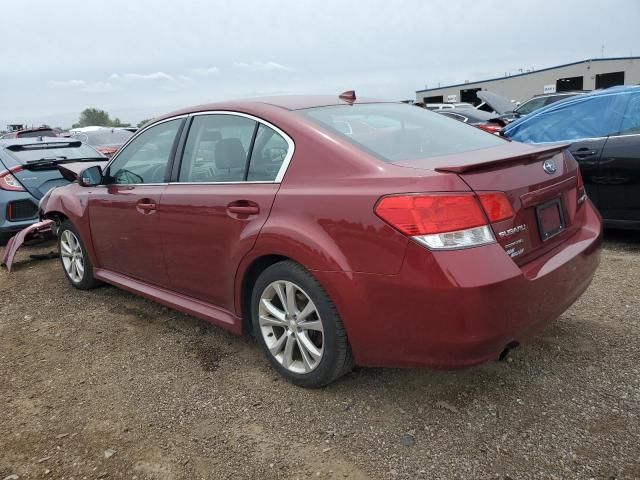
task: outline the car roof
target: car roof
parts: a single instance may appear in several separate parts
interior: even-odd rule
[[[329,106],[374,103],[402,103],[392,101],[367,98],[357,98],[353,101],[340,98],[338,95],[284,95],[280,96],[274,96],[250,98],[198,105],[171,112],[156,118],[149,124],[178,115],[184,115],[206,111],[225,110],[242,112],[248,110],[252,110],[251,107],[264,106],[290,111]]]

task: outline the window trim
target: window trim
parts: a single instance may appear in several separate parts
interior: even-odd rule
[[[295,144],[292,138],[277,126],[259,117],[241,112],[229,110],[213,110],[209,111],[195,112],[186,115],[191,118],[203,115],[227,115],[244,117],[254,121],[258,124],[262,124],[270,128],[280,135],[286,142],[288,146],[287,153],[274,180],[270,181],[251,181],[245,180],[237,181],[215,182],[183,182],[177,181],[178,177],[173,177],[168,185],[228,185],[251,184],[277,184],[281,183],[287,171],[295,151]],[[183,159],[184,147],[188,138],[188,131],[181,146],[180,156],[176,155],[174,161],[177,166],[176,169],[178,172]],[[251,160],[250,156],[247,157],[247,168],[249,168]],[[248,151],[248,155],[253,153]],[[190,123],[189,130],[192,127]]]

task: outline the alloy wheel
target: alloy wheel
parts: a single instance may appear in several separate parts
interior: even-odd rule
[[[64,230],[61,235],[60,242],[60,253],[63,265],[68,276],[75,283],[80,283],[84,276],[84,259],[81,245],[76,235],[71,230]]]
[[[289,281],[279,280],[268,285],[261,294],[259,304],[259,326],[266,345],[271,354],[282,366],[293,373],[302,374],[309,373],[317,367],[322,359],[324,347],[324,335],[322,321],[314,303],[306,292],[296,284]]]

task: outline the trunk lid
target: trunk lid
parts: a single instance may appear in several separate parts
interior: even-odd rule
[[[470,152],[460,156],[453,155],[396,163],[406,167],[421,168],[457,174],[474,192],[504,192],[511,203],[514,213],[512,218],[491,224],[492,229],[497,240],[518,265],[523,264],[545,253],[560,243],[580,226],[573,224],[578,206],[578,164],[566,150],[566,145],[539,147],[513,142],[504,146]]]

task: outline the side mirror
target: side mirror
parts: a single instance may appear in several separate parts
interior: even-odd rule
[[[102,170],[100,166],[96,165],[85,169],[81,171],[78,177],[78,184],[83,187],[91,187],[102,184],[103,179],[103,175]]]

